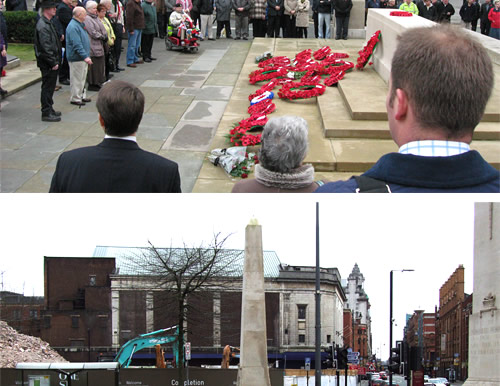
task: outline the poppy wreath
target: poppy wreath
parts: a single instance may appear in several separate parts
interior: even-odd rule
[[[316,84],[320,83],[321,79],[321,76],[319,75],[315,75],[315,72],[313,71],[308,71],[301,80],[302,83]]]
[[[331,53],[331,48],[328,46],[324,46],[313,53],[313,56],[315,60],[322,60],[328,55]]]
[[[409,17],[413,16],[414,15],[410,12],[402,11],[392,11],[391,13],[390,11],[390,16],[394,16]]]
[[[336,63],[329,66],[325,68],[325,74],[330,74],[328,75],[341,71],[347,72],[353,69],[354,67],[354,63],[346,61],[340,60],[339,59]]]
[[[230,130],[229,134],[225,136],[229,139],[229,141],[235,146],[253,146],[257,145],[261,143],[261,134],[251,135],[253,134],[247,134],[248,128],[242,127],[237,126]]]
[[[291,62],[289,58],[285,56],[277,56],[279,57],[274,57],[258,63],[258,67],[261,68],[269,67],[282,66],[288,66]]]
[[[257,90],[254,94],[250,94],[249,97],[249,101],[251,101],[255,98],[264,93],[267,91],[270,91],[274,89],[276,85],[280,84],[279,83],[277,79],[272,79],[271,81],[267,83]]]
[[[381,36],[381,31],[379,30],[372,35],[365,46],[358,52],[359,56],[357,59],[356,69],[361,70],[365,67],[374,51],[376,46],[380,40]]]
[[[269,67],[254,71],[249,75],[249,80],[250,84],[254,84],[261,81],[268,80],[275,78],[283,77],[287,75],[288,71],[286,68],[279,66]]]
[[[269,99],[273,99],[274,97],[274,93],[270,91],[266,91],[253,98],[250,102],[251,106],[252,105],[256,104],[264,100]]]
[[[298,99],[305,99],[314,97],[322,95],[325,91],[326,87],[322,84],[303,82],[291,82],[293,83],[284,84],[281,89],[278,93],[278,96],[283,99],[287,99],[291,100]]]
[[[275,111],[276,107],[276,106],[272,101],[271,99],[264,99],[264,100],[258,103],[249,106],[247,111],[249,115],[254,116],[252,115],[263,114],[269,114]]]
[[[324,84],[329,87],[335,85],[345,76],[345,72],[343,71],[337,71],[339,72],[332,73],[329,77],[324,80]]]
[[[295,56],[294,63],[302,62],[306,60],[310,60],[311,58],[312,51],[311,49],[307,49],[300,52]]]
[[[328,55],[327,56],[323,61],[328,61],[338,59],[342,59],[347,58],[350,56],[346,53],[341,53],[339,52],[335,53],[333,52]]]
[[[268,119],[266,115],[264,114],[253,114],[255,115],[251,115],[249,118],[243,119],[241,120],[236,127],[243,127],[248,129],[246,130],[254,130],[264,126],[267,123]]]

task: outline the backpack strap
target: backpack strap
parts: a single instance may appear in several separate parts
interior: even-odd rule
[[[392,193],[390,189],[389,185],[382,181],[365,176],[361,175],[362,176],[355,176],[358,187],[356,190],[356,193]]]

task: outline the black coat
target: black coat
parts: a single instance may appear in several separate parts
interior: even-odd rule
[[[8,42],[7,44],[8,35],[7,37],[8,30],[7,25],[3,12],[0,11],[0,31],[4,39],[4,43],[6,48],[8,48]]]
[[[122,193],[180,193],[180,178],[177,164],[156,154],[141,150],[136,142],[120,139],[104,139],[99,145],[75,149],[61,154],[57,162],[56,169],[51,182],[50,192],[57,193],[71,192],[76,193],[104,193],[109,192]]]
[[[53,67],[61,62],[61,52],[62,48],[60,38],[53,23],[44,16],[42,16],[38,21],[36,25],[34,43],[35,52],[38,67],[48,69]]]
[[[442,6],[439,13],[438,14],[438,20],[441,21],[450,22],[451,16],[454,15],[455,11],[454,7],[449,3],[446,5],[442,4]],[[450,13],[448,16],[447,13]]]
[[[275,16],[282,15],[284,11],[284,0],[267,0],[268,8],[268,15],[271,16]],[[277,6],[281,7],[280,8],[280,10],[278,11],[274,8]]]
[[[213,14],[213,12],[214,4],[212,0],[196,0],[192,2],[194,7],[195,3],[196,3],[196,7],[199,13],[205,15],[209,15]]]
[[[349,16],[353,5],[352,0],[334,0],[334,4],[333,2],[336,17],[345,17]]]
[[[320,0],[318,6],[318,13],[331,13],[332,11],[332,1],[330,0]]]
[[[419,9],[419,16],[420,16],[427,19],[432,21],[436,21],[437,19],[437,12],[436,7],[432,5],[427,9],[425,2],[418,7]]]
[[[489,23],[488,15],[490,10],[494,7],[491,3],[489,4],[483,3],[480,8],[480,18],[482,23]]]
[[[478,19],[478,12],[477,8],[475,4],[473,4],[469,6],[468,4],[464,4],[461,8],[459,13],[461,17],[464,22],[471,22]]]

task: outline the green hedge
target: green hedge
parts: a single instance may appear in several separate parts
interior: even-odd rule
[[[21,43],[33,43],[35,30],[37,13],[33,11],[8,11],[3,13],[4,14],[8,28],[8,42]]]

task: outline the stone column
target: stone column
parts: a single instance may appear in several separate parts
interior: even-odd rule
[[[119,337],[120,335],[119,311],[120,304],[119,300],[120,298],[118,289],[112,289],[111,293],[112,315],[112,345],[114,349],[120,347]]]
[[[500,285],[500,203],[475,203],[474,251],[473,307],[473,309],[469,324],[469,341],[468,378],[464,386],[491,386],[500,384],[500,367],[497,360],[500,356],[500,311],[499,307]]]
[[[267,347],[265,303],[263,257],[262,240],[262,229],[256,220],[252,220],[246,228],[245,257],[243,279],[240,352],[240,363],[238,371],[237,386],[271,386],[267,358]]]
[[[365,24],[365,0],[353,0],[353,6],[351,10],[350,15],[348,33],[349,38],[363,39],[366,37]],[[333,32],[331,36],[335,36]]]

